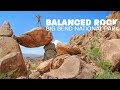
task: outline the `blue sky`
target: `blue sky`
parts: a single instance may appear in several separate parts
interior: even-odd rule
[[[46,19],[62,19],[60,20],[65,19],[77,19],[81,18],[94,20],[92,19],[104,19],[109,15],[110,11],[0,11],[0,26],[5,20],[9,21],[14,33],[14,35],[19,35],[27,31],[28,31],[37,26],[37,21],[35,15],[39,15],[42,16],[41,19],[42,25],[45,26],[46,26]],[[70,39],[73,34],[81,34],[87,32],[85,31],[63,31],[65,32],[61,31],[59,31],[55,30],[57,31],[52,31],[53,37],[54,37],[53,42],[56,40],[58,40],[64,43],[67,43]],[[21,45],[22,52],[28,54],[37,54],[39,55],[44,53],[43,47],[35,48],[26,48],[22,46]]]

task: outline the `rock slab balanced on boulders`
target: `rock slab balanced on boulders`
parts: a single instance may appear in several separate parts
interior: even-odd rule
[[[51,32],[44,27],[36,27],[38,28],[33,28],[33,29],[21,35],[17,36],[15,36],[15,38],[18,42],[20,45],[30,48],[38,47],[43,46],[48,44],[52,41],[53,37]]]

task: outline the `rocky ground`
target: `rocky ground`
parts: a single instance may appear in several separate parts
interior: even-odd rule
[[[65,44],[61,43],[58,43],[56,47],[55,46],[51,41],[52,41],[53,37],[51,32],[47,30],[43,27],[34,28],[31,30],[21,35],[17,36],[12,36],[13,34],[12,30],[9,23],[8,22],[4,22],[2,26],[0,28],[0,76],[1,79],[11,78],[9,79],[120,79],[120,28],[119,30],[120,25],[120,12],[118,11],[114,11],[105,19],[118,19],[117,23],[113,26],[119,29],[117,30],[105,30],[106,25],[104,25],[100,26],[102,30],[91,30],[85,34],[80,34],[82,35],[76,34],[74,35],[70,38],[69,43]],[[45,52],[43,57],[35,58],[37,59],[26,58],[26,60],[23,60],[23,59],[19,45],[19,44],[26,47],[31,48],[35,47],[44,46],[44,48]],[[108,26],[108,27],[112,27],[112,26]]]

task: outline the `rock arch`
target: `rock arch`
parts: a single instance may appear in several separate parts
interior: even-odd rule
[[[27,75],[27,71],[24,60],[23,59],[23,58],[19,44],[23,46],[28,48],[32,48],[37,47],[44,46],[45,51],[44,56],[44,60],[46,60],[52,58],[56,56],[56,52],[55,45],[51,42],[53,38],[52,33],[44,27],[40,26],[42,27],[37,27],[32,29],[25,33],[18,36],[13,35],[13,32],[10,25],[8,21],[5,21],[0,28],[0,73],[6,73],[8,72],[16,69],[16,73],[19,74],[14,76],[14,77],[18,77],[23,75]]]

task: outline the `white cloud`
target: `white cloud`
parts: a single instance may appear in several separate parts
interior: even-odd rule
[[[44,54],[44,50],[43,46],[36,48],[27,48],[23,46],[20,46],[22,53],[26,54],[30,54],[43,55]]]
[[[61,41],[57,40],[56,39],[53,43],[55,44],[56,47],[58,43],[63,43]]]

